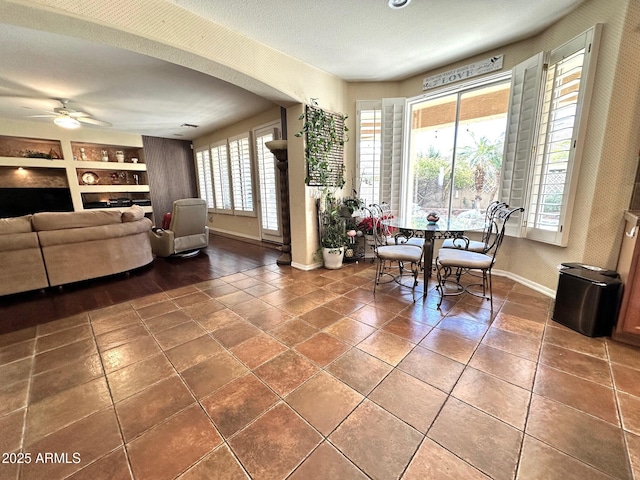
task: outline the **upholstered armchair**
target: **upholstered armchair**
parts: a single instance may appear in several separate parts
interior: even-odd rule
[[[174,200],[170,223],[168,228],[153,227],[149,234],[153,253],[160,257],[167,257],[175,255],[182,256],[196,255],[199,250],[208,246],[209,236],[209,230],[207,224],[207,205],[205,200],[197,198]]]

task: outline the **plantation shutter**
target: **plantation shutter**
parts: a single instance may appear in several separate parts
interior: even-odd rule
[[[540,96],[540,90],[544,68],[544,53],[542,52],[514,67],[512,74],[512,81],[507,123],[507,128],[502,169],[499,199],[513,207],[525,207],[530,164],[532,156],[532,150],[536,129],[536,122]],[[511,217],[505,230],[505,234],[518,237],[524,236],[523,219],[520,212],[515,212]]]
[[[232,213],[231,193],[230,186],[228,162],[228,152],[226,140],[216,144],[211,147],[211,160],[215,207],[216,211],[223,213]]]
[[[261,224],[263,232],[274,236],[281,236],[279,208],[278,170],[276,164],[276,160],[274,156],[266,146],[267,142],[275,139],[275,131],[273,127],[268,127],[254,131],[257,167],[258,171],[257,182],[260,191],[259,196],[260,204]]]
[[[358,101],[356,110],[358,116],[356,149],[358,162],[358,181],[355,187],[359,196],[366,205],[380,203],[381,173],[381,101]]]
[[[382,145],[381,190],[380,201],[389,203],[392,209],[392,213],[397,214],[400,207],[400,198],[402,171],[402,156],[404,144],[404,121],[406,100],[403,98],[382,99],[382,119],[381,124],[382,136]]]
[[[526,215],[526,236],[530,239],[563,246],[568,244],[570,226],[589,106],[590,95],[595,74],[595,62],[601,25],[596,26],[551,52],[549,64],[546,74],[537,143],[530,182],[530,192]]]
[[[210,154],[208,145],[206,148],[196,151],[196,168],[198,180],[199,193],[200,197],[206,201],[208,208],[214,208],[214,202],[212,178]]]
[[[231,182],[233,198],[233,208],[235,213],[244,212],[253,212],[253,191],[252,186],[251,163],[249,133],[229,139],[229,156],[231,175]]]

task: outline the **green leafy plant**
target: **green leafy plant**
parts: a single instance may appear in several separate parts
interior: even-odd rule
[[[355,212],[361,208],[365,206],[363,200],[357,196],[357,191],[353,190],[353,197],[342,197],[342,212],[343,216],[351,216]]]
[[[346,225],[345,218],[341,215],[342,201],[335,198],[331,192],[326,192],[320,200],[320,202],[324,202],[324,209],[320,213],[320,241],[323,248],[338,249],[345,246],[349,240],[346,234]]]
[[[299,118],[303,123],[301,131],[295,134],[296,137],[305,137],[306,144],[305,155],[307,166],[307,175],[305,179],[306,184],[312,186],[330,186],[340,188],[345,185],[344,172],[343,151],[344,143],[349,140],[347,135],[348,129],[345,124],[346,115],[334,114],[327,112],[317,106],[306,106],[305,111]]]

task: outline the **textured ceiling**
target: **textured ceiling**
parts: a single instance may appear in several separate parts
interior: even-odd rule
[[[394,11],[387,6],[387,0],[300,0],[279,2],[252,0],[233,2],[226,0],[170,0],[173,4],[297,59],[349,81],[375,81],[403,79],[536,34],[578,6],[582,0],[414,0],[405,8]],[[0,41],[2,56],[0,64],[0,117],[23,120],[58,106],[56,98],[70,99],[69,108],[85,111],[97,118],[112,123],[115,130],[162,137],[191,139],[271,108],[272,103],[240,88],[199,72],[139,54],[78,39],[0,23]],[[199,125],[197,130],[181,128],[184,123]]]
[[[378,81],[403,79],[533,35],[540,32],[577,7],[584,0],[414,0],[406,7],[395,10],[389,9],[387,0],[296,0],[283,1],[245,0],[238,3],[225,0],[170,0],[175,4],[212,21],[222,24],[246,36],[349,81]]]

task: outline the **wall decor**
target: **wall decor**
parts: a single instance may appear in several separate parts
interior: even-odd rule
[[[504,55],[498,55],[481,61],[470,64],[438,74],[423,79],[423,91],[442,86],[447,84],[456,82],[494,71],[502,69],[503,63]]]
[[[304,120],[302,130],[296,133],[296,137],[305,137],[305,155],[307,166],[307,175],[304,182],[310,186],[333,187],[341,188],[345,184],[344,173],[344,144],[348,139],[347,133],[348,129],[345,124],[347,116],[340,114],[328,112],[314,105],[307,105],[304,114],[300,116],[298,120]]]

